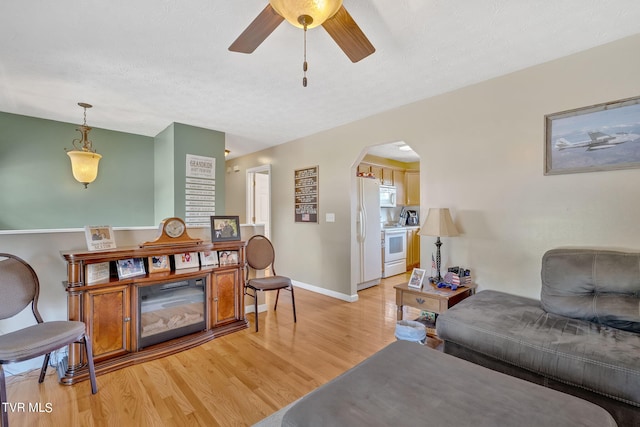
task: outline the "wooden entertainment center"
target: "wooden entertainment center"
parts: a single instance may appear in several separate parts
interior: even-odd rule
[[[60,253],[67,262],[67,279],[64,283],[68,304],[68,320],[84,321],[92,341],[96,374],[109,372],[134,364],[163,357],[201,344],[223,335],[247,328],[247,321],[244,316],[243,279],[245,260],[245,241],[228,241],[223,242],[202,242],[160,245],[155,247],[132,247],[101,251],[68,251]],[[199,322],[185,334],[152,344],[145,344],[142,334],[143,328],[141,303],[154,285],[160,290],[178,288],[186,284],[194,285],[190,288],[200,292],[200,306],[196,313],[189,313],[190,317],[200,317]],[[60,362],[58,369],[60,382],[69,385],[88,378],[88,369],[84,354],[79,344],[71,344],[68,350],[68,356]],[[199,265],[190,268],[176,269],[173,258],[181,254],[211,252],[221,253],[229,251],[237,257],[237,262],[217,265]],[[119,260],[143,259],[146,273],[132,277],[122,278],[117,273],[116,265]],[[100,264],[104,267],[109,266],[109,277],[98,282],[89,284],[88,277],[92,265]],[[148,258],[166,256],[171,262],[166,271],[149,273]],[[168,323],[177,323],[182,317],[178,314],[173,314]]]

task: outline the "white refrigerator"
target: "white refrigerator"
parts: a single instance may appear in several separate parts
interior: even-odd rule
[[[356,234],[358,246],[358,254],[357,258],[358,268],[358,272],[357,291],[362,290],[380,283],[382,272],[381,239],[380,208],[380,195],[379,184],[375,179],[358,177],[357,181]]]

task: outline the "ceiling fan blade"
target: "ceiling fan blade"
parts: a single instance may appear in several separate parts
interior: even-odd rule
[[[250,54],[277,28],[284,18],[280,15],[268,4],[265,8],[231,45],[228,49],[231,51]]]
[[[343,5],[334,15],[322,24],[325,29],[338,45],[350,59],[354,63],[361,60],[375,52],[375,49],[362,31],[344,7]]]

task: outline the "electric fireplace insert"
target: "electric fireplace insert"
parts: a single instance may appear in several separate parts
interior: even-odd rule
[[[205,315],[205,291],[206,277],[138,287],[139,318],[138,323],[138,349],[207,329],[206,328]]]

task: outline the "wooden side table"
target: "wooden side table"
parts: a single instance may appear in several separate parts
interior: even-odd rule
[[[435,284],[429,283],[424,284],[422,289],[412,288],[408,286],[408,282],[403,284],[395,285],[396,292],[397,320],[402,320],[403,314],[403,307],[406,305],[430,312],[440,314],[464,299],[474,294],[477,284],[472,284],[457,288],[454,292],[449,288],[437,288]]]

